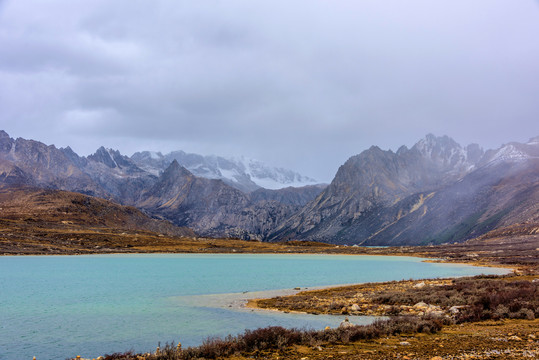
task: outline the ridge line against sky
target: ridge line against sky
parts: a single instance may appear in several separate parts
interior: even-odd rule
[[[43,2],[28,0],[0,0],[0,127],[11,136],[33,139],[61,147],[71,146],[79,155],[88,155],[102,145],[127,155],[144,150],[167,152],[175,150],[228,157],[247,156],[329,182],[342,162],[373,145],[396,151],[401,144],[409,147],[428,133],[450,136],[463,146],[475,142],[487,149],[512,141],[524,142],[539,133],[539,0],[471,0],[466,2],[418,0],[373,0],[329,2],[320,0],[276,1],[252,1],[242,0],[182,2],[163,0],[152,2],[125,0],[110,1],[54,0]]]

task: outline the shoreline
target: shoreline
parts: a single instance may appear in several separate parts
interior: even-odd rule
[[[423,299],[418,299],[417,303],[401,304],[394,305],[374,300],[383,296],[400,297],[411,292],[419,292],[423,289],[432,289],[451,286],[460,281],[486,279],[496,281],[512,282],[517,281],[539,281],[539,276],[520,276],[514,273],[508,273],[503,275],[484,275],[421,279],[393,281],[366,283],[306,289],[293,294],[249,299],[245,305],[249,309],[261,309],[289,313],[298,313],[320,315],[378,316],[413,315],[423,315],[432,314],[438,316],[450,316],[455,314],[454,310],[447,307],[434,306],[429,304],[429,296],[425,294]]]

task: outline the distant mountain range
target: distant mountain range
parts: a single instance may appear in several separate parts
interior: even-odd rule
[[[157,176],[165,171],[174,160],[191,172],[195,176],[211,179],[219,179],[229,185],[245,192],[250,192],[262,188],[275,190],[286,187],[299,187],[318,184],[316,180],[287,169],[271,167],[258,160],[242,158],[236,159],[229,159],[218,156],[205,156],[177,151],[164,155],[159,152],[136,152],[131,158],[138,167]]]
[[[218,173],[224,174],[222,169],[235,167],[237,175],[242,166],[218,157],[205,158],[199,155],[187,154],[182,158],[182,152],[175,152],[165,156],[138,153],[129,158],[118,151],[101,147],[93,154],[86,157],[79,156],[69,147],[60,149],[32,140],[10,138],[4,131],[0,131],[0,183],[7,185],[22,185],[41,188],[66,190],[103,198],[125,205],[135,206],[156,218],[169,220],[176,225],[190,227],[202,236],[235,237],[246,239],[263,239],[284,219],[317,196],[327,185],[310,185],[296,188],[290,187],[275,190],[258,187],[251,179],[250,191],[242,191],[237,188],[246,188],[239,181],[215,179]],[[255,164],[259,165],[256,179],[263,179],[275,186],[280,181],[285,184],[289,181],[312,181],[292,171],[267,167],[259,162],[251,162],[250,172],[255,173]],[[192,168],[207,169],[211,174],[207,177],[196,176],[179,164],[177,157]],[[249,180],[250,176],[246,173],[242,179]],[[212,165],[208,159],[213,159],[218,162]],[[226,183],[234,182],[234,187]]]
[[[133,205],[154,218],[168,220],[178,226],[189,227],[202,236],[223,237],[277,241],[296,239],[313,240],[340,244],[391,245],[460,242],[493,230],[524,223],[526,229],[539,228],[539,138],[532,139],[527,143],[509,143],[496,150],[483,151],[478,145],[461,146],[447,136],[439,137],[428,135],[410,148],[402,147],[396,152],[382,150],[374,146],[358,155],[353,156],[341,166],[330,185],[315,185],[313,180],[289,170],[271,168],[253,160],[232,160],[214,156],[207,157],[178,151],[165,155],[143,151],[128,158],[115,150],[101,148],[88,157],[80,157],[68,147],[59,149],[33,140],[13,139],[0,130],[0,185],[6,189],[11,186],[67,190],[107,199],[123,205]],[[307,186],[270,189],[294,184]]]

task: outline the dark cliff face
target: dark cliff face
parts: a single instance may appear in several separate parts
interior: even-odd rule
[[[125,173],[134,174],[141,173],[145,172],[137,166],[129,157],[121,155],[120,151],[109,149],[105,149],[104,147],[100,147],[94,154],[88,156],[88,161],[86,165],[90,162],[100,163],[112,169],[121,169]]]

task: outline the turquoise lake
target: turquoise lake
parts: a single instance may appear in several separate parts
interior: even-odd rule
[[[505,269],[483,268],[451,264],[427,263],[412,257],[307,255],[255,255],[137,254],[131,255],[54,256],[0,257],[0,359],[63,359],[80,355],[87,358],[130,350],[138,352],[154,350],[159,342],[181,341],[184,346],[200,344],[205,338],[240,333],[244,330],[273,325],[292,327],[321,329],[327,326],[337,326],[344,317],[319,316],[261,311],[254,311],[236,306],[241,298],[260,295],[252,292],[392,280],[507,273]],[[372,318],[354,318],[355,323],[369,323]]]

